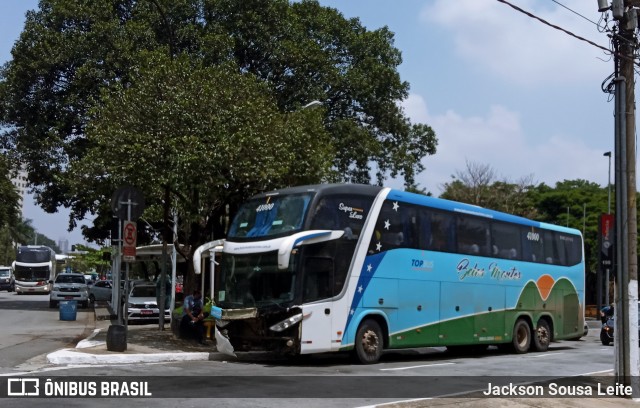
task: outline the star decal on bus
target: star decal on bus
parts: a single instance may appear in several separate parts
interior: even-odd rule
[[[363,287],[361,284],[358,288],[358,293],[362,293],[363,289]]]
[[[355,311],[354,309],[351,309],[350,312],[351,315],[354,315]]]
[[[387,230],[389,230],[390,226],[390,221],[387,219],[384,223],[384,228]]]
[[[381,246],[382,248],[381,242],[378,242],[376,245],[376,249],[377,251],[381,251]]]
[[[394,202],[393,205],[393,210],[397,212],[399,207],[399,206],[398,202]]]
[[[368,264],[367,267],[367,272],[371,272],[372,268],[373,268],[371,264]]]

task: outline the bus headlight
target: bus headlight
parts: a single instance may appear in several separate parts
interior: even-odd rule
[[[302,313],[299,313],[284,320],[270,327],[270,330],[277,332],[281,332],[301,321],[303,317]]]

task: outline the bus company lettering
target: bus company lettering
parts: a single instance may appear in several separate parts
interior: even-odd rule
[[[493,262],[489,265],[489,269],[491,276],[491,278],[499,280],[521,280],[522,276],[521,272],[515,267],[505,270],[500,268],[497,262]]]
[[[344,212],[348,212],[349,214],[349,218],[362,220],[363,218],[363,214],[364,210],[363,209],[355,208],[348,206],[343,203],[339,203],[339,210]]]
[[[433,271],[434,264],[433,261],[418,259],[412,259],[412,269],[416,271],[426,271],[428,272]]]
[[[467,278],[484,278],[486,270],[480,267],[477,263],[472,266],[471,267],[469,259],[465,258],[458,263],[456,270],[457,269],[459,280],[463,280]],[[488,266],[489,277],[500,281],[505,280],[518,280],[522,278],[522,273],[515,267],[506,270],[500,268],[497,262],[493,262]]]
[[[459,275],[459,280],[463,280],[472,277],[481,278],[485,276],[485,268],[479,268],[477,263],[471,267],[469,261],[466,257],[459,262],[457,267],[458,277]]]

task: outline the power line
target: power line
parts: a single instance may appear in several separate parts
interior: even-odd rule
[[[599,26],[598,23],[597,23],[593,21],[581,14],[564,5],[558,1],[554,0],[550,0],[562,7],[571,12],[588,21],[592,23],[597,26]]]
[[[563,28],[553,24],[517,6],[512,4],[505,0],[496,0],[499,2],[503,3],[524,14],[543,23],[544,24],[563,32],[579,40],[583,41],[600,49],[610,54],[611,50],[607,48],[597,44],[589,40],[575,34]]]

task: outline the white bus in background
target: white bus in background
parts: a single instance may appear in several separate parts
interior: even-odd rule
[[[31,293],[36,294],[48,294],[50,291],[50,281],[56,278],[56,254],[52,249],[46,246],[28,245],[30,246],[19,246],[16,252],[16,260],[12,263],[12,267],[15,279],[15,289],[17,294]]]

